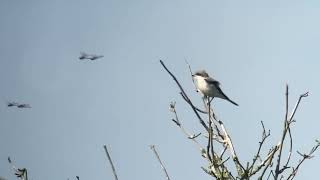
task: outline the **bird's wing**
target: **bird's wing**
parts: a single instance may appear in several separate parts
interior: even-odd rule
[[[205,81],[209,84],[211,84],[215,86],[215,87],[219,92],[225,99],[229,99],[223,92],[220,87],[220,82],[210,77],[206,78],[205,77]]]
[[[219,92],[223,97],[221,97],[227,100],[233,104],[237,106],[239,105],[233,101],[227,96],[224,94],[219,85],[220,85],[220,82],[210,77],[206,78],[205,77],[205,81],[209,84],[210,84],[214,85]]]
[[[10,106],[17,106],[19,104],[16,102],[7,102],[7,105]]]
[[[94,56],[90,59],[93,60],[99,59],[105,56],[101,55],[92,55]]]
[[[22,104],[18,105],[18,108],[30,108],[32,107],[28,104]]]
[[[210,77],[206,78],[205,77],[205,81],[209,84],[212,84],[218,87],[219,87],[220,83],[220,82]]]

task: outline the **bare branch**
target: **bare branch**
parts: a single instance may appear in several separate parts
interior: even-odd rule
[[[117,174],[115,168],[111,159],[111,157],[109,153],[106,145],[104,145],[104,148],[108,159],[111,166],[112,170],[115,180],[118,180]]]
[[[288,132],[290,141],[289,141],[290,143],[288,157],[286,162],[284,166],[278,171],[282,172],[287,169],[291,167],[288,166],[291,158],[292,152],[293,141],[290,127],[290,123],[288,127]]]
[[[180,94],[184,100],[188,103],[198,118],[201,124],[208,132],[203,136],[208,138],[207,140],[206,149],[201,148],[201,155],[206,158],[209,164],[207,168],[201,168],[207,173],[215,178],[221,180],[228,179],[248,179],[255,175],[260,176],[256,179],[262,180],[267,173],[267,179],[283,180],[286,177],[282,174],[285,170],[290,168],[290,164],[293,148],[293,137],[291,131],[291,124],[296,121],[293,119],[301,102],[302,98],[307,97],[309,92],[301,94],[290,115],[289,110],[289,90],[288,85],[286,85],[285,98],[285,116],[283,124],[283,129],[279,143],[271,148],[265,158],[262,160],[261,156],[262,148],[270,134],[270,130],[266,131],[264,124],[261,120],[262,130],[261,140],[259,141],[259,145],[251,164],[248,161],[245,168],[241,163],[237,155],[230,136],[225,127],[223,122],[216,117],[215,113],[211,107],[211,102],[210,97],[203,96],[204,110],[194,106],[192,102],[176,78],[168,69],[164,64],[162,60],[159,61],[164,68],[174,80],[180,89]],[[289,175],[288,180],[294,178],[302,162],[313,157],[312,155],[317,149],[320,144],[319,142],[310,152],[309,154],[304,154],[297,152],[303,157],[299,162],[297,166],[293,168],[292,173]],[[174,108],[175,118],[171,120],[186,134],[189,139],[193,140],[202,133],[198,133],[197,135],[188,133],[183,127]],[[238,174],[235,178],[226,166],[230,163],[225,162],[230,158],[232,158]],[[285,146],[287,136],[289,136],[289,143],[288,141],[289,152],[285,162],[283,158],[283,149]],[[190,64],[185,60],[190,72],[192,81],[197,90],[197,87],[192,76],[193,75]],[[208,120],[204,121],[198,113],[208,114]],[[214,151],[220,148],[223,147],[222,152],[217,153]],[[228,154],[227,159],[224,157],[227,150],[231,154]],[[275,169],[270,169],[272,168],[275,163]],[[202,146],[196,141],[199,147]],[[257,163],[259,158],[260,162]]]
[[[300,95],[300,96],[294,108],[292,114],[291,112],[291,117],[290,115],[289,121],[292,121],[295,114],[299,106],[302,99],[302,98],[307,97],[308,97],[309,93],[310,92],[306,92],[306,93]]]
[[[203,127],[207,130],[208,130],[208,127],[207,126],[199,114],[197,110],[191,101],[188,97],[184,90],[180,84],[177,79],[168,69],[165,65],[161,59],[160,62],[161,64],[164,68],[174,80],[178,86],[180,88],[181,92],[186,99],[186,100],[193,110],[197,117],[198,117],[199,121]]]
[[[287,180],[291,180],[295,177],[297,173],[299,168],[304,161],[308,159],[310,159],[314,157],[313,154],[319,147],[320,145],[320,143],[317,139],[316,141],[316,145],[314,146],[313,147],[308,154],[303,154],[297,151],[297,152],[301,157],[302,155],[302,159],[300,160],[299,161],[298,165],[295,167],[294,167],[292,172],[287,179]]]
[[[261,121],[262,128],[263,128],[261,140],[259,143],[259,146],[256,154],[253,159],[253,161],[251,165],[248,169],[249,169],[250,173],[252,173],[254,166],[257,160],[260,156],[260,152],[263,145],[265,141],[270,135],[270,129],[267,134],[264,126],[263,121]]]
[[[290,152],[289,153],[287,162],[285,166],[281,169],[280,168],[282,154],[283,144],[284,146],[284,141],[288,131],[290,131],[290,125],[293,121],[293,118],[297,110],[302,99],[303,98],[308,96],[308,92],[305,93],[301,95],[300,96],[292,112],[290,118],[288,115],[288,98],[289,94],[288,89],[289,89],[287,84],[286,87],[286,113],[284,123],[284,128],[281,139],[280,143],[280,147],[277,162],[275,172],[275,180],[277,180],[280,174],[286,169],[287,169],[287,164],[289,161],[291,156],[292,146],[291,144],[290,148]],[[291,139],[290,142],[292,141],[292,137],[290,136]],[[291,135],[291,132],[290,133]]]
[[[28,180],[28,173],[26,168],[17,168],[13,163],[10,157],[8,157],[8,161],[11,165],[14,172],[14,175],[18,178],[24,180]]]
[[[289,123],[288,125],[288,93],[289,95],[288,89],[288,85],[286,85],[286,94],[285,92],[286,98],[286,110],[284,124],[284,128],[281,139],[280,143],[280,147],[278,156],[277,163],[275,171],[275,179],[277,180],[280,173],[279,169],[280,167],[282,153],[283,145],[286,135]]]
[[[192,81],[196,90],[196,92],[198,92],[197,88],[194,82],[193,74],[191,68],[191,67],[186,58],[185,57],[185,61],[188,66],[190,73]]]
[[[175,102],[171,102],[170,104],[170,108],[169,108],[172,113],[174,113],[175,117],[176,118],[171,120],[181,129],[181,131],[189,138],[187,139],[191,139],[200,149],[201,151],[203,148],[200,143],[196,140],[197,137],[201,135],[201,133],[198,133],[197,135],[189,133],[183,126],[180,120],[179,119],[178,115],[176,111]]]
[[[221,127],[222,130],[224,134],[225,140],[227,144],[229,149],[232,156],[232,158],[235,164],[239,175],[242,175],[245,170],[245,169],[241,163],[240,162],[238,156],[237,156],[233,145],[231,139],[224,126],[223,122],[219,120],[218,122]]]
[[[153,151],[160,164],[162,169],[164,172],[166,176],[166,179],[169,180],[170,180],[170,178],[165,167],[162,162],[159,155],[156,150],[155,147],[155,145],[150,145],[151,150]]]
[[[257,179],[261,180],[263,178],[264,174],[269,167],[272,163],[272,161],[276,152],[278,151],[279,147],[279,145],[278,145],[274,147],[269,151],[269,152],[267,156],[260,164],[260,165],[257,166],[250,175],[251,176],[257,173],[258,172],[264,167],[263,171],[259,178]]]
[[[209,113],[205,111],[200,109],[200,108],[197,107],[192,104],[190,104],[190,100],[186,97],[184,95],[181,91],[180,94],[182,97],[189,105],[194,106],[195,109],[199,112],[204,113],[202,114],[206,114]]]

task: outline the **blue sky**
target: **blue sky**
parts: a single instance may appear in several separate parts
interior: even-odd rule
[[[178,89],[172,80],[159,64],[159,58],[175,73],[194,101],[200,105],[200,95],[195,93],[184,58],[188,59],[193,69],[205,69],[222,83],[222,88],[228,96],[241,106],[236,107],[226,101],[216,100],[214,106],[219,116],[224,122],[231,134],[241,161],[250,161],[256,149],[260,135],[260,120],[264,121],[267,128],[271,129],[272,136],[269,142],[276,143],[281,132],[285,106],[284,101],[285,84],[289,83],[291,108],[300,94],[309,91],[311,95],[303,101],[297,113],[293,131],[295,150],[308,151],[319,136],[317,114],[320,97],[319,74],[320,14],[318,1],[256,1],[252,0],[238,1],[220,1],[216,0],[204,1],[181,0],[150,1],[144,0],[130,1],[102,0],[87,1],[81,0],[32,1],[2,0],[0,4],[0,52],[1,56],[0,65],[1,98],[0,115],[1,122],[0,131],[0,176],[14,179],[6,159],[10,155],[17,165],[29,168],[30,179],[73,179],[77,174],[82,179],[112,179],[112,174],[102,146],[107,143],[118,172],[119,179],[147,179],[160,180],[164,178],[158,163],[148,146],[155,143],[172,179],[210,179],[199,167],[206,165],[195,146],[185,138],[170,120],[172,116],[168,110],[170,101],[177,101],[177,109],[186,127],[196,133],[203,130],[197,122],[189,107],[181,100]],[[302,165],[297,179],[315,179],[320,161],[318,156]],[[81,50],[91,53],[103,54],[105,58],[93,62],[77,60]],[[33,108],[25,109],[7,108],[5,102],[10,100],[31,104]]]

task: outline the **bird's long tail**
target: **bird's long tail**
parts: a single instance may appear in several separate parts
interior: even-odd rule
[[[226,100],[227,100],[231,103],[237,106],[240,106],[238,104],[231,100],[232,99],[227,98]]]

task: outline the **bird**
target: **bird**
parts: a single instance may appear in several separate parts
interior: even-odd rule
[[[7,106],[10,107],[16,106],[18,108],[31,108],[30,104],[20,104],[16,102],[7,102]]]
[[[30,108],[32,107],[28,104],[20,104],[16,107],[21,108]]]
[[[99,59],[105,56],[101,55],[88,54],[83,52],[80,52],[80,57],[79,58],[80,60],[84,60],[87,59],[92,61],[95,60]]]
[[[15,102],[7,102],[7,106],[10,107],[14,106],[18,106],[19,104]]]
[[[199,91],[206,97],[211,97],[213,98],[209,101],[211,102],[215,97],[220,98],[226,100],[235,105],[238,106],[238,104],[233,101],[227,96],[224,94],[220,87],[220,82],[216,80],[209,76],[209,74],[204,70],[198,70],[200,71],[196,71],[192,76],[195,80],[195,84],[198,91]]]

